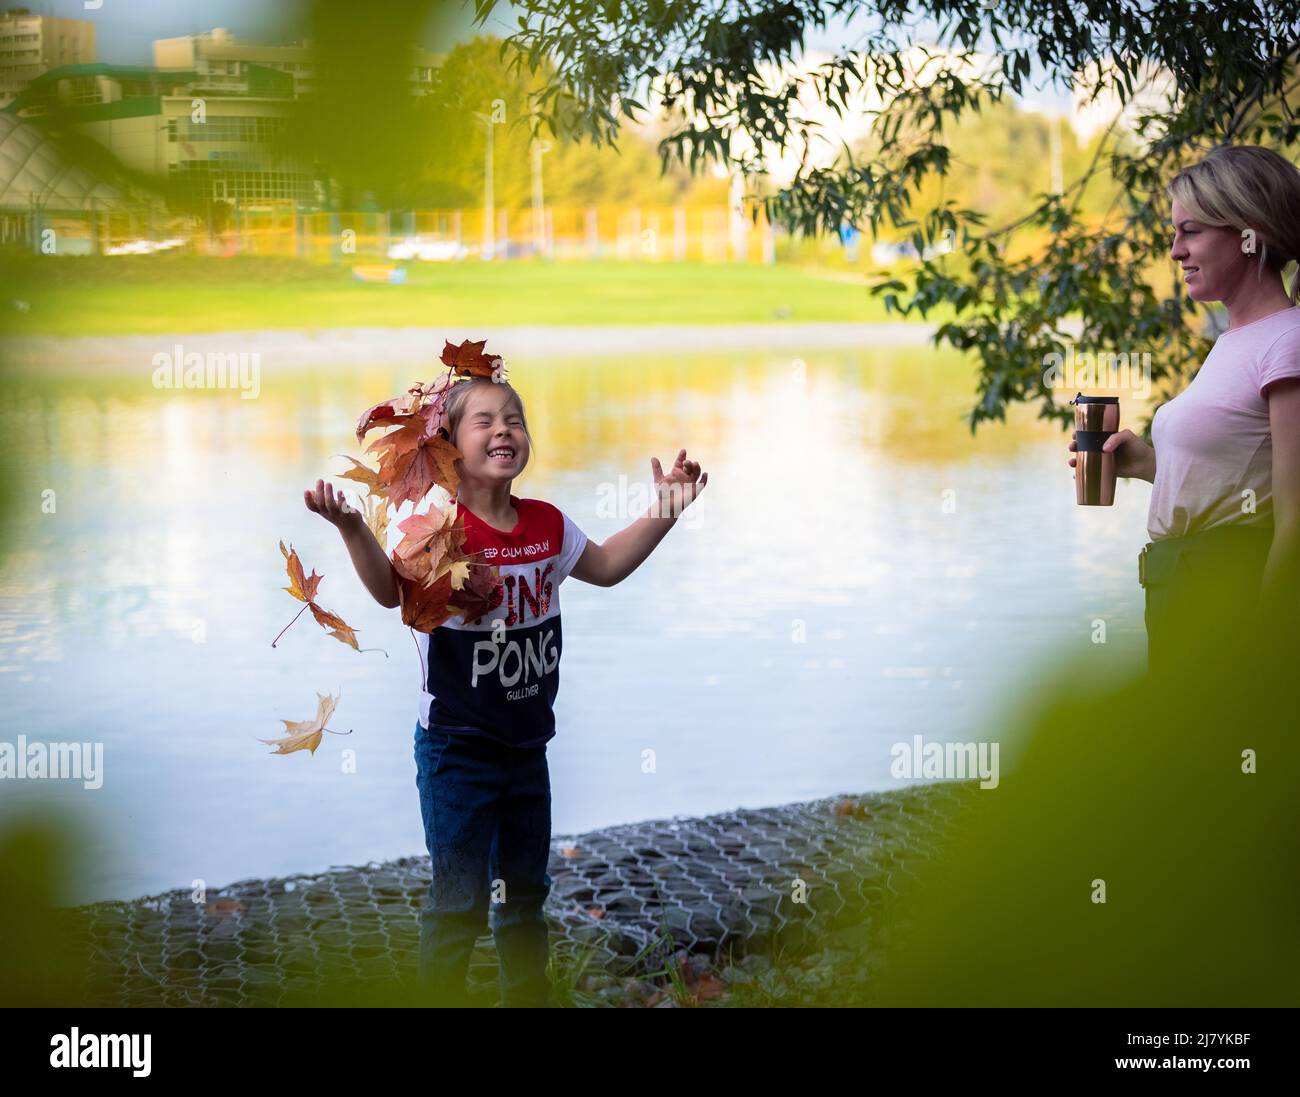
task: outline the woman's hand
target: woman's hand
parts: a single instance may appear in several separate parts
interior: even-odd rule
[[[687,451],[683,448],[679,453],[671,470],[665,475],[657,458],[651,458],[656,496],[659,503],[659,515],[676,518],[691,502],[701,494],[707,483],[707,472],[702,473],[699,463],[685,459]]]
[[[342,530],[364,522],[363,514],[349,505],[341,491],[336,494],[331,485],[319,479],[315,491],[307,489],[304,494],[306,506],[310,510],[318,514]]]
[[[1102,451],[1115,454],[1116,475],[1120,477],[1134,477],[1153,482],[1156,469],[1155,450],[1130,430],[1125,429],[1115,433],[1104,442]],[[1070,452],[1077,452],[1076,435],[1074,431],[1068,448]],[[1076,468],[1076,458],[1070,456],[1068,463],[1070,467]]]

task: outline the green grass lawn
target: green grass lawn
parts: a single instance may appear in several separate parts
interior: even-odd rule
[[[224,259],[185,256],[51,257],[9,253],[0,260],[0,326],[6,334],[102,335],[286,328],[299,329],[363,326],[694,324],[861,322],[893,320],[859,275],[786,266],[675,263],[483,261],[411,264],[404,285],[368,284],[353,280],[349,266],[336,267],[295,260],[248,257]]]

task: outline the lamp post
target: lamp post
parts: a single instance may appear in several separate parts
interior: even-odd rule
[[[535,254],[542,255],[547,253],[547,247],[542,170],[542,156],[551,149],[551,142],[535,138],[532,143],[532,201],[534,248]]]
[[[494,172],[494,124],[505,121],[503,100],[493,100],[491,112],[475,112],[474,117],[486,125],[485,169],[482,259],[495,259]]]

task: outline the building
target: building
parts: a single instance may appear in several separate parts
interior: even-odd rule
[[[311,40],[295,45],[268,45],[236,39],[225,28],[216,28],[201,34],[154,41],[154,63],[157,68],[190,70],[215,79],[223,77],[238,79],[251,64],[285,73],[293,78],[293,96],[298,99],[314,91],[315,67]],[[430,89],[441,55],[411,46],[409,77],[415,94],[425,94]]]
[[[0,244],[22,243],[34,251],[43,247],[58,254],[86,254],[95,249],[93,242],[101,217],[139,206],[121,182],[98,173],[82,163],[38,126],[24,121],[13,112],[0,110]],[[52,234],[48,240],[42,239],[45,232]]]
[[[238,72],[203,73],[191,70],[166,70],[101,63],[65,66],[39,76],[4,110],[59,130],[67,129],[90,138],[129,172],[156,182],[167,180],[172,194],[198,213],[212,201],[238,202],[243,209],[292,203],[311,206],[318,196],[313,173],[281,151],[293,107],[294,81],[287,73],[249,62],[240,62]]]
[[[0,14],[0,107],[7,105],[30,83],[46,71],[64,65],[95,61],[95,27],[91,21],[35,15],[25,8],[12,8]]]

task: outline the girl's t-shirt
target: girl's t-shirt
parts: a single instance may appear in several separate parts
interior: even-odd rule
[[[587,537],[571,518],[549,502],[509,496],[519,520],[512,531],[497,530],[460,503],[466,535],[463,551],[499,569],[503,584],[501,603],[470,625],[458,613],[429,633],[415,633],[421,662],[421,684],[418,718],[423,727],[438,724],[457,734],[482,735],[514,747],[540,747],[555,735],[553,705],[558,692],[562,638],[559,589],[585,550]],[[416,508],[405,504],[390,521],[387,539],[390,554],[404,536],[396,525],[415,510],[424,511],[436,495],[439,505],[446,506],[446,493],[437,488]]]
[[[1281,378],[1300,377],[1300,307],[1291,307],[1220,334],[1193,380],[1182,393],[1159,408],[1152,421],[1152,439],[1156,453],[1156,471],[1148,514],[1148,533],[1152,541],[1183,536],[1230,523],[1256,525],[1272,523],[1272,444],[1266,387]]]

